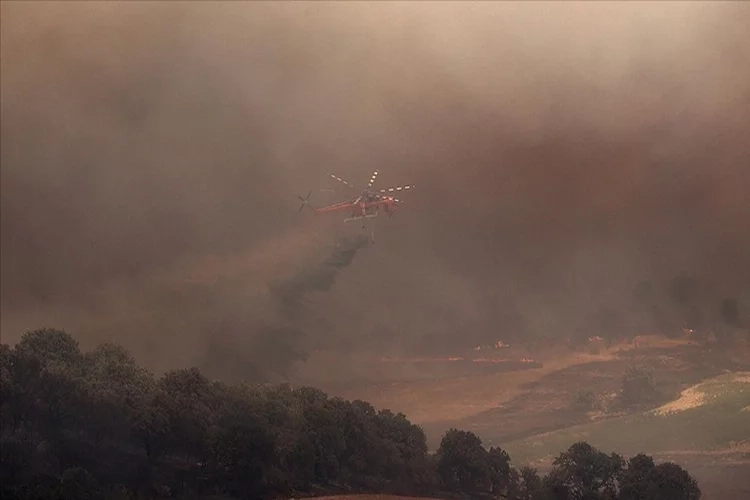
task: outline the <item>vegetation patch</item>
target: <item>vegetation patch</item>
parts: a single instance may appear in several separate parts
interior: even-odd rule
[[[170,371],[158,377],[143,369],[125,349],[111,343],[83,353],[75,340],[64,331],[45,329],[26,333],[14,348],[0,344],[0,447],[0,498],[92,499],[115,498],[245,498],[262,499],[353,493],[388,493],[429,497],[528,500],[570,497],[576,491],[593,500],[618,500],[651,497],[696,499],[701,495],[695,479],[677,464],[655,465],[650,457],[639,455],[634,463],[617,454],[606,454],[580,440],[558,455],[548,475],[540,476],[534,468],[513,468],[510,455],[501,447],[486,447],[475,433],[453,428],[446,431],[435,454],[429,453],[424,431],[401,414],[376,409],[362,400],[346,401],[310,387],[234,384],[208,380],[197,368]],[[619,490],[632,492],[631,496],[614,495]]]
[[[654,412],[660,415],[664,415],[702,406],[706,400],[705,394],[694,387],[682,391],[680,398],[656,409]]]
[[[580,390],[576,395],[573,404],[573,408],[578,411],[582,411],[587,412],[594,411],[600,408],[601,404],[597,395],[592,390]]]
[[[635,453],[642,451],[649,453],[662,453],[677,450],[706,451],[724,449],[736,443],[750,439],[750,428],[747,424],[747,414],[743,411],[750,403],[750,387],[744,374],[738,375],[727,374],[702,383],[689,389],[689,394],[697,394],[701,396],[693,396],[693,402],[699,397],[702,404],[689,406],[686,402],[678,403],[682,398],[657,410],[579,425],[507,443],[506,448],[519,463],[531,462],[556,455],[576,441],[585,440],[598,447],[615,450],[619,453]],[[681,411],[662,411],[666,408],[681,408]]]

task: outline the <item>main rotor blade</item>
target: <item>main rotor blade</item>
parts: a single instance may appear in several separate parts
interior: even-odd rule
[[[348,186],[348,187],[355,188],[355,186],[344,180],[331,173],[328,175],[334,179]]]
[[[390,187],[392,188],[382,189],[379,191],[382,193],[387,193],[403,191],[413,189],[415,185],[405,185],[407,186]]]
[[[372,187],[372,186],[378,175],[379,171],[376,169],[373,173],[367,185],[368,188]]]

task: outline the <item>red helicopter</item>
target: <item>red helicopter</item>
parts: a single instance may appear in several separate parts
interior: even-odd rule
[[[369,218],[377,217],[381,207],[390,218],[401,201],[391,194],[413,189],[414,185],[407,185],[382,189],[377,192],[370,190],[379,173],[376,169],[367,183],[367,187],[361,190],[359,195],[354,199],[318,208],[313,207],[309,202],[312,191],[306,197],[298,196],[298,200],[303,201],[298,211],[302,211],[305,206],[309,207],[317,214],[341,211],[349,211],[351,215],[343,221],[363,220]],[[355,186],[333,174],[328,174],[334,179],[350,188],[356,189]],[[363,230],[367,227],[363,225]]]

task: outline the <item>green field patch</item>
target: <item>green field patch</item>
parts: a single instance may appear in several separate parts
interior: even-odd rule
[[[695,401],[684,408],[663,413],[653,410],[639,414],[623,416],[575,426],[511,442],[504,445],[517,465],[556,456],[577,441],[586,441],[597,448],[627,455],[643,452],[649,454],[680,450],[703,451],[719,450],[750,439],[750,424],[747,411],[743,411],[750,403],[750,385],[746,376],[727,374],[702,383],[690,388],[702,394],[697,405]]]

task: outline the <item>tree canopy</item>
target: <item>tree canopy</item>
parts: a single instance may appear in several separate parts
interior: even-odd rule
[[[651,458],[641,454],[627,461],[615,454],[608,455],[584,443],[577,443],[558,457],[552,470],[545,478],[529,467],[514,469],[510,456],[500,447],[485,448],[477,435],[458,429],[447,430],[435,455],[429,453],[424,431],[401,414],[375,408],[365,401],[345,401],[308,386],[231,384],[207,379],[197,368],[174,370],[157,377],[145,369],[122,347],[109,343],[83,353],[74,338],[62,330],[46,329],[26,333],[15,347],[0,345],[1,416],[0,495],[4,498],[94,499],[107,498],[226,498],[259,499],[318,492],[363,491],[442,496],[461,494],[472,497],[535,500],[554,498],[587,499],[698,499],[701,493],[694,479],[675,463],[655,464]]]

